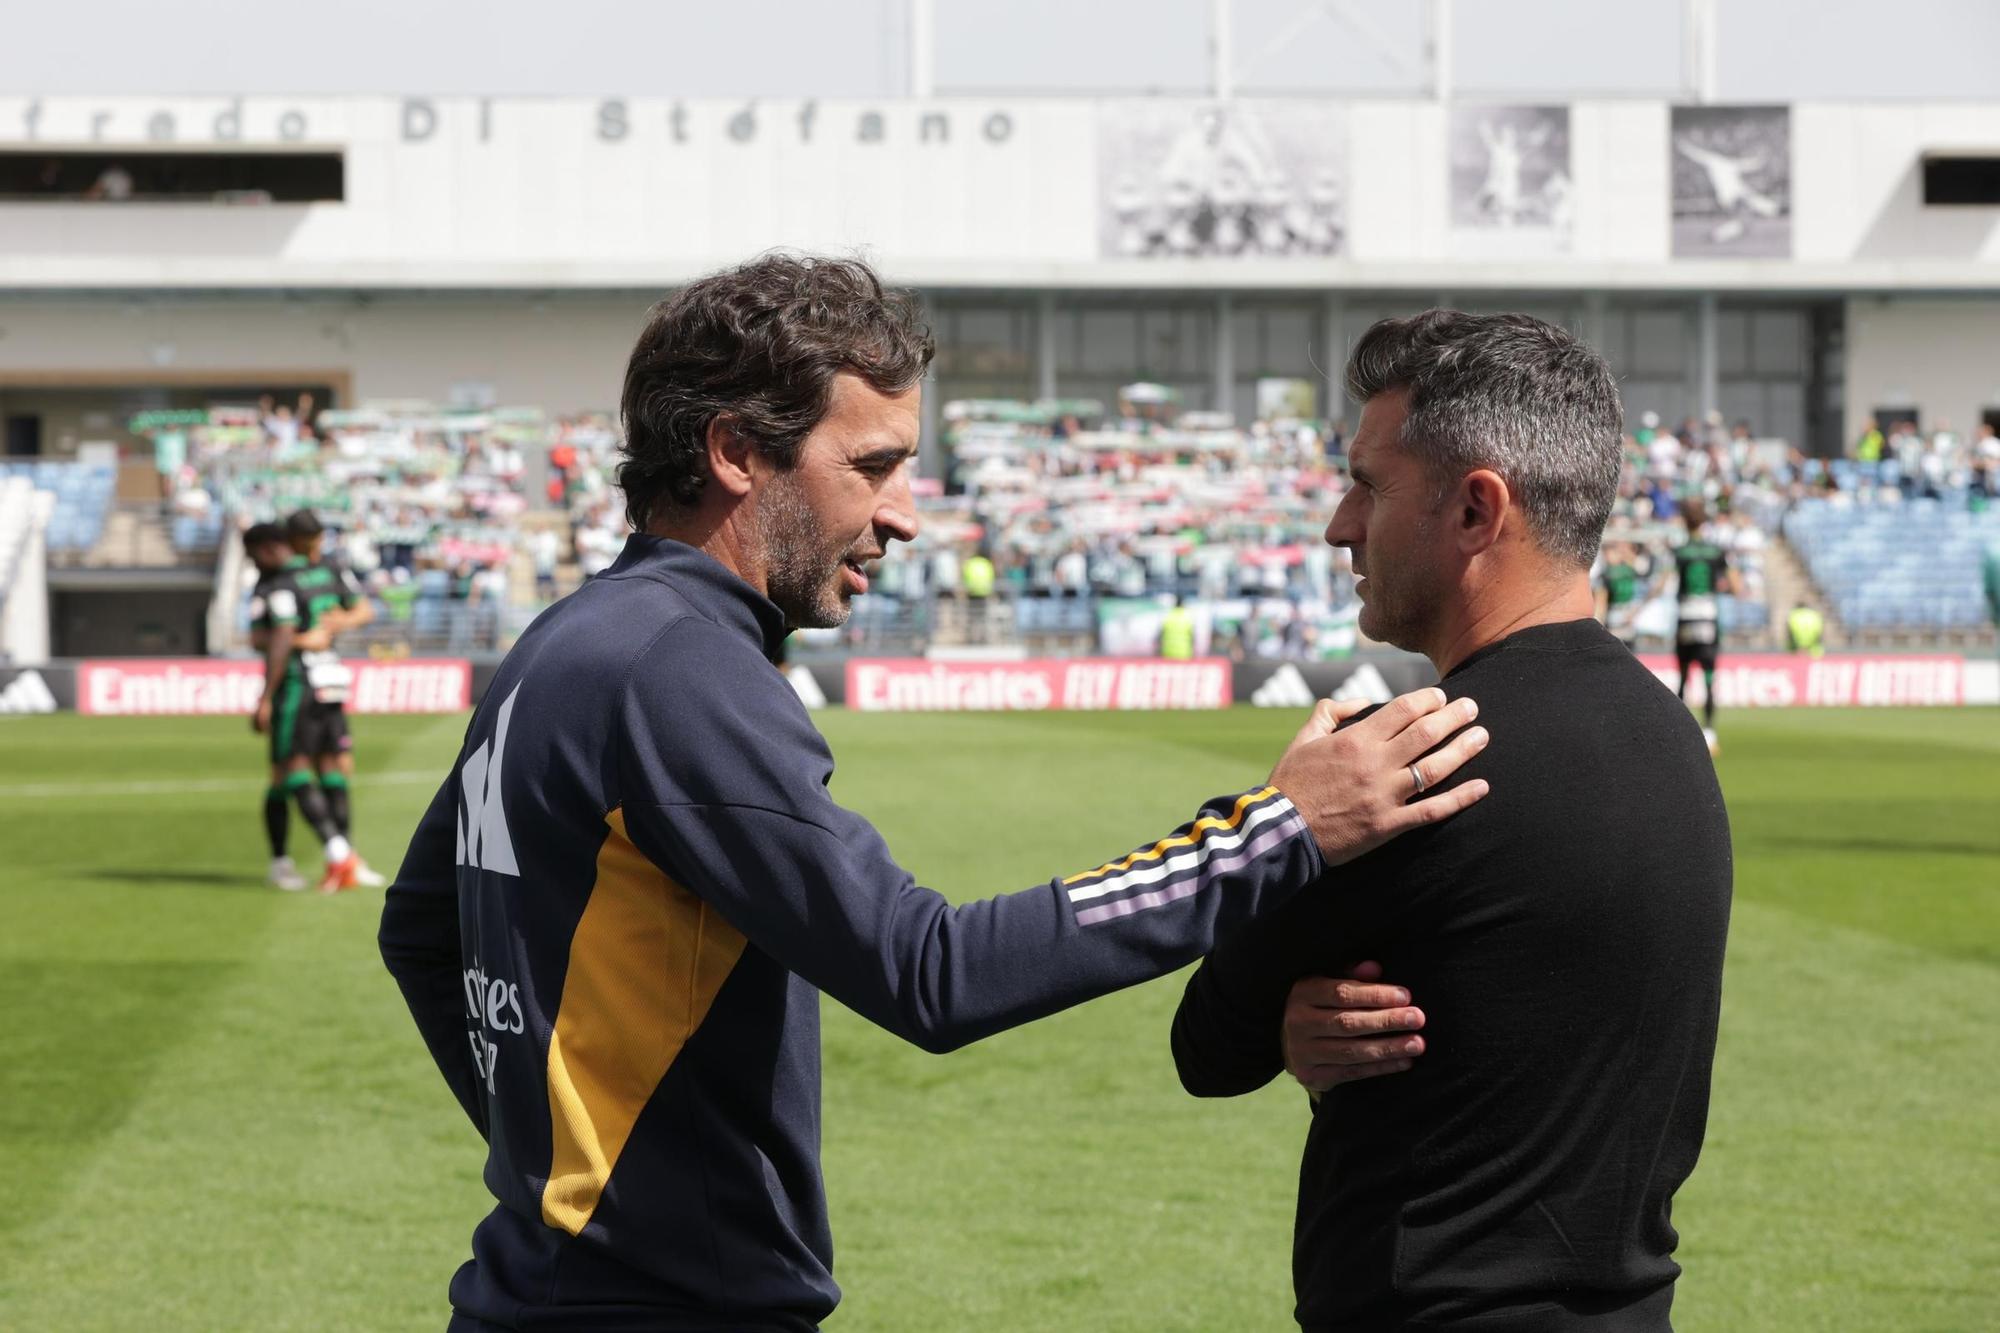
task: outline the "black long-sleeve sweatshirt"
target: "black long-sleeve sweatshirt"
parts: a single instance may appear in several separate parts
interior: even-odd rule
[[[1294,1248],[1297,1319],[1308,1329],[1366,1330],[1460,1326],[1485,1332],[1664,1331],[1677,1273],[1671,1198],[1693,1168],[1703,1141],[1732,881],[1730,836],[1720,790],[1699,729],[1679,701],[1594,620],[1532,627],[1474,654],[1443,682],[1451,697],[1474,696],[1494,742],[1450,781],[1488,777],[1491,795],[1451,821],[1407,835],[1342,868],[1341,894],[1307,893],[1222,944],[1191,977],[1171,1037],[1184,1086],[1200,1096],[1234,1095],[1261,1087],[1282,1070],[1281,1014],[1293,981],[1375,958],[1426,1014],[1426,1050],[1410,1072],[1338,1086],[1315,1104],[1301,1170]]]
[[[820,1169],[820,990],[919,1046],[942,1051],[1193,962],[1226,931],[1282,904],[1326,868],[1298,812],[1271,787],[1217,800],[1171,836],[1079,874],[961,907],[911,882],[871,825],[830,798],[831,755],[772,658],[785,630],[777,608],[704,554],[674,542],[636,536],[612,568],[542,615],[508,655],[470,726],[461,755],[424,817],[384,906],[380,945],[441,1071],[489,1145],[484,1180],[496,1199],[450,1289],[456,1327],[583,1330],[811,1330],[838,1301]]]

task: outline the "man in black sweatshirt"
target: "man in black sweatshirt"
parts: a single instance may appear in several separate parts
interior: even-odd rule
[[[1727,816],[1701,732],[1677,700],[1595,620],[1588,574],[1616,488],[1622,417],[1614,381],[1601,359],[1562,330],[1523,316],[1435,312],[1376,324],[1353,350],[1347,391],[1365,406],[1350,456],[1353,481],[1326,534],[1352,551],[1366,634],[1428,655],[1453,698],[1474,695],[1500,742],[1459,774],[1490,778],[1494,795],[1459,818],[1397,840],[1344,869],[1342,893],[1303,894],[1220,945],[1192,976],[1171,1031],[1184,1086],[1207,1097],[1247,1093],[1288,1067],[1315,1093],[1300,1182],[1293,1257],[1298,1321],[1308,1329],[1666,1330],[1676,1275],[1670,1201],[1697,1161],[1705,1124],[1732,876]],[[1363,1041],[1371,1059],[1410,1059],[1411,1071],[1336,1085],[1325,1052],[1358,1043],[1328,992],[1359,958],[1374,961],[1420,1005],[1397,1026],[1422,1033]]]
[[[1313,881],[1392,835],[1467,807],[1485,790],[1478,782],[1406,805],[1417,786],[1443,781],[1484,743],[1478,729],[1443,744],[1471,713],[1426,690],[1334,731],[1351,711],[1322,704],[1264,786],[1218,798],[1168,837],[1034,888],[956,907],[910,880],[872,827],[828,795],[833,760],[774,660],[788,627],[840,625],[875,556],[917,529],[907,471],[919,435],[919,385],[932,350],[912,303],[860,264],[773,256],[690,285],[652,313],[627,370],[622,486],[636,534],[613,566],[538,618],[501,665],[385,899],[380,945],[436,1062],[488,1146],[484,1180],[496,1199],[450,1289],[454,1329],[812,1330],[839,1299],[819,1164],[819,991],[924,1048],[942,1051],[1180,967]]]

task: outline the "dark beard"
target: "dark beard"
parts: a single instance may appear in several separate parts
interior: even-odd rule
[[[848,548],[833,549],[823,526],[793,477],[781,475],[767,487],[759,512],[758,524],[767,562],[767,595],[784,613],[792,628],[835,628],[847,622],[852,606],[842,594],[841,567]]]

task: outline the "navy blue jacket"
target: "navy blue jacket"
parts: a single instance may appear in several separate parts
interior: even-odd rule
[[[811,1330],[838,1302],[820,1167],[819,990],[924,1049],[941,1052],[1180,967],[1323,873],[1321,855],[1296,810],[1271,787],[1217,800],[1170,837],[1082,873],[960,907],[912,882],[872,827],[828,795],[832,756],[773,659],[785,629],[779,609],[705,554],[673,541],[635,536],[614,566],[542,615],[509,654],[470,725],[459,760],[426,812],[385,904],[379,943],[440,1069],[490,1146],[483,1178],[496,1200],[450,1290],[462,1327]]]

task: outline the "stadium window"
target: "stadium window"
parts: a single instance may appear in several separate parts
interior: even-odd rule
[[[1146,308],[1142,315],[1142,370],[1151,378],[1168,381],[1178,377],[1200,376],[1213,370],[1212,340],[1214,324],[1214,310],[1178,307]]]
[[[945,306],[939,307],[935,323],[939,339],[938,368],[940,374],[992,377],[1019,376],[1025,382],[1031,371],[1033,350],[1030,311],[1019,306]]]
[[[1892,434],[1900,427],[1906,427],[1913,431],[1921,431],[1921,408],[1914,404],[1904,402],[1878,406],[1873,409],[1871,414],[1884,434]]]
[[[0,151],[0,203],[148,202],[248,204],[294,204],[344,200],[344,156],[340,151],[316,150],[287,151],[159,150],[142,147],[115,150],[51,147],[29,151]]]
[[[1723,308],[1717,314],[1717,362],[1719,375],[1725,378],[1749,375],[1752,365],[1751,330],[1751,314],[1746,310]]]
[[[1791,377],[1804,375],[1806,368],[1806,319],[1803,312],[1792,310],[1760,310],[1753,314],[1751,345],[1752,368],[1758,375]]]
[[[1261,355],[1254,361],[1245,361],[1243,348],[1239,345],[1237,352],[1238,367],[1257,371],[1260,375],[1304,378],[1319,375],[1314,359],[1325,360],[1316,329],[1317,312],[1310,308],[1297,306],[1273,306],[1262,311],[1262,334]]]
[[[1650,378],[1684,377],[1687,366],[1687,319],[1684,310],[1674,307],[1636,309],[1632,312],[1630,349],[1632,361],[1629,373]]]
[[[1132,308],[1114,308],[1083,309],[1077,316],[1077,339],[1079,355],[1074,364],[1086,373],[1123,375],[1135,372],[1142,362],[1138,321]]]
[[[1629,364],[1629,330],[1625,310],[1608,307],[1594,335],[1597,350],[1615,371],[1622,374]]]
[[[1925,206],[1985,206],[2000,205],[2000,153],[1926,153],[1922,162],[1923,202]]]
[[[1239,368],[1261,366],[1265,359],[1265,313],[1261,308],[1238,306],[1232,309],[1230,319],[1235,361]]]

